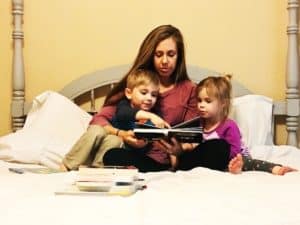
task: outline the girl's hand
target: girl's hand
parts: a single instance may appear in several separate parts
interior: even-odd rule
[[[183,150],[182,147],[181,143],[179,142],[173,137],[174,138],[171,138],[170,142],[168,142],[162,139],[158,141],[154,141],[153,144],[153,145],[161,150],[162,150],[168,153],[168,154],[177,156],[181,154]]]
[[[131,130],[128,131],[120,130],[118,134],[118,136],[122,138],[124,142],[131,146],[135,148],[141,148],[145,147],[148,143],[148,142],[142,139],[137,139],[135,136],[133,131]]]

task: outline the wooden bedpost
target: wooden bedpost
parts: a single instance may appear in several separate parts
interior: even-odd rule
[[[298,41],[298,12],[299,4],[298,0],[288,0],[288,8],[287,6],[289,17],[289,22],[287,27],[288,43],[287,57],[286,78],[286,104],[287,114],[286,123],[288,135],[287,140],[287,144],[295,146],[298,146],[297,133],[298,128],[299,124],[299,89],[298,91],[299,85],[299,64]]]
[[[12,126],[13,132],[23,127],[24,121],[24,113],[25,91],[25,78],[24,71],[23,48],[23,40],[24,36],[22,28],[23,20],[23,0],[12,0],[13,29],[13,33],[12,34],[14,50],[13,57],[12,80],[12,104],[11,108],[12,122]]]

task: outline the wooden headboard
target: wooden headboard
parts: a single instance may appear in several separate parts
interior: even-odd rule
[[[300,106],[300,100],[298,87],[299,79],[299,66],[298,43],[298,9],[299,7],[298,0],[288,0],[289,23],[287,27],[288,42],[286,76],[286,99],[283,101],[278,101],[274,103],[274,108],[273,112],[274,116],[279,115],[286,116],[286,127],[288,135],[287,144],[295,146],[298,146],[297,133],[299,124]],[[22,49],[22,43],[24,38],[22,29],[23,19],[23,0],[12,0],[13,5],[12,12],[14,24],[13,31],[14,48],[13,63],[13,69],[12,102],[11,107],[12,125],[13,131],[22,128],[25,120],[25,117],[31,105],[25,101],[25,84],[24,63]],[[73,81],[62,89],[60,93],[73,100],[84,94],[89,93],[91,104],[91,111],[95,111],[95,90],[102,87],[116,83],[125,73],[128,69],[130,65],[122,65],[104,69],[84,75],[78,79]],[[200,68],[196,66],[189,65],[188,70],[189,76],[193,81],[198,82],[208,75],[215,75],[219,73],[208,69]],[[233,92],[234,96],[241,96],[247,94],[252,94],[252,92],[240,84],[233,80]]]

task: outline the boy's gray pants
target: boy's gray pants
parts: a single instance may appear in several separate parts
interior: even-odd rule
[[[80,165],[85,165],[95,167],[99,167],[103,166],[102,160],[104,155],[109,149],[121,147],[122,143],[121,139],[115,135],[109,135],[102,126],[96,125],[89,125],[86,131],[75,144],[72,148],[65,156],[63,160],[63,164],[70,170],[77,170]]]

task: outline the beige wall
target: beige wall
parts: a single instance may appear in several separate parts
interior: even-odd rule
[[[150,1],[130,0],[126,1],[120,0],[103,1],[99,0],[53,0],[49,1],[41,0],[24,0],[24,33],[25,37],[24,48],[26,83],[26,99],[30,100],[35,96],[48,89],[59,90],[67,83],[85,73],[106,67],[122,64],[131,63],[142,40],[148,32],[156,26],[162,24],[172,24],[180,28],[185,37],[188,64],[193,64],[223,72],[230,72],[234,74],[234,78],[258,94],[266,95],[276,99],[283,99],[285,85],[284,81],[287,38],[286,34],[287,14],[286,6],[288,1],[278,0],[225,0],[190,0],[184,1],[164,0],[154,0]],[[1,87],[0,98],[1,105],[0,110],[0,135],[10,132],[11,70],[12,46],[11,35],[12,30],[11,21],[11,0],[2,0],[0,8],[0,83]]]
[[[11,39],[11,30],[10,1],[6,0],[1,2],[0,7],[0,13],[1,17],[0,22],[0,77],[0,135],[10,132],[10,119],[9,115],[10,111],[11,89],[11,60],[12,56]]]

